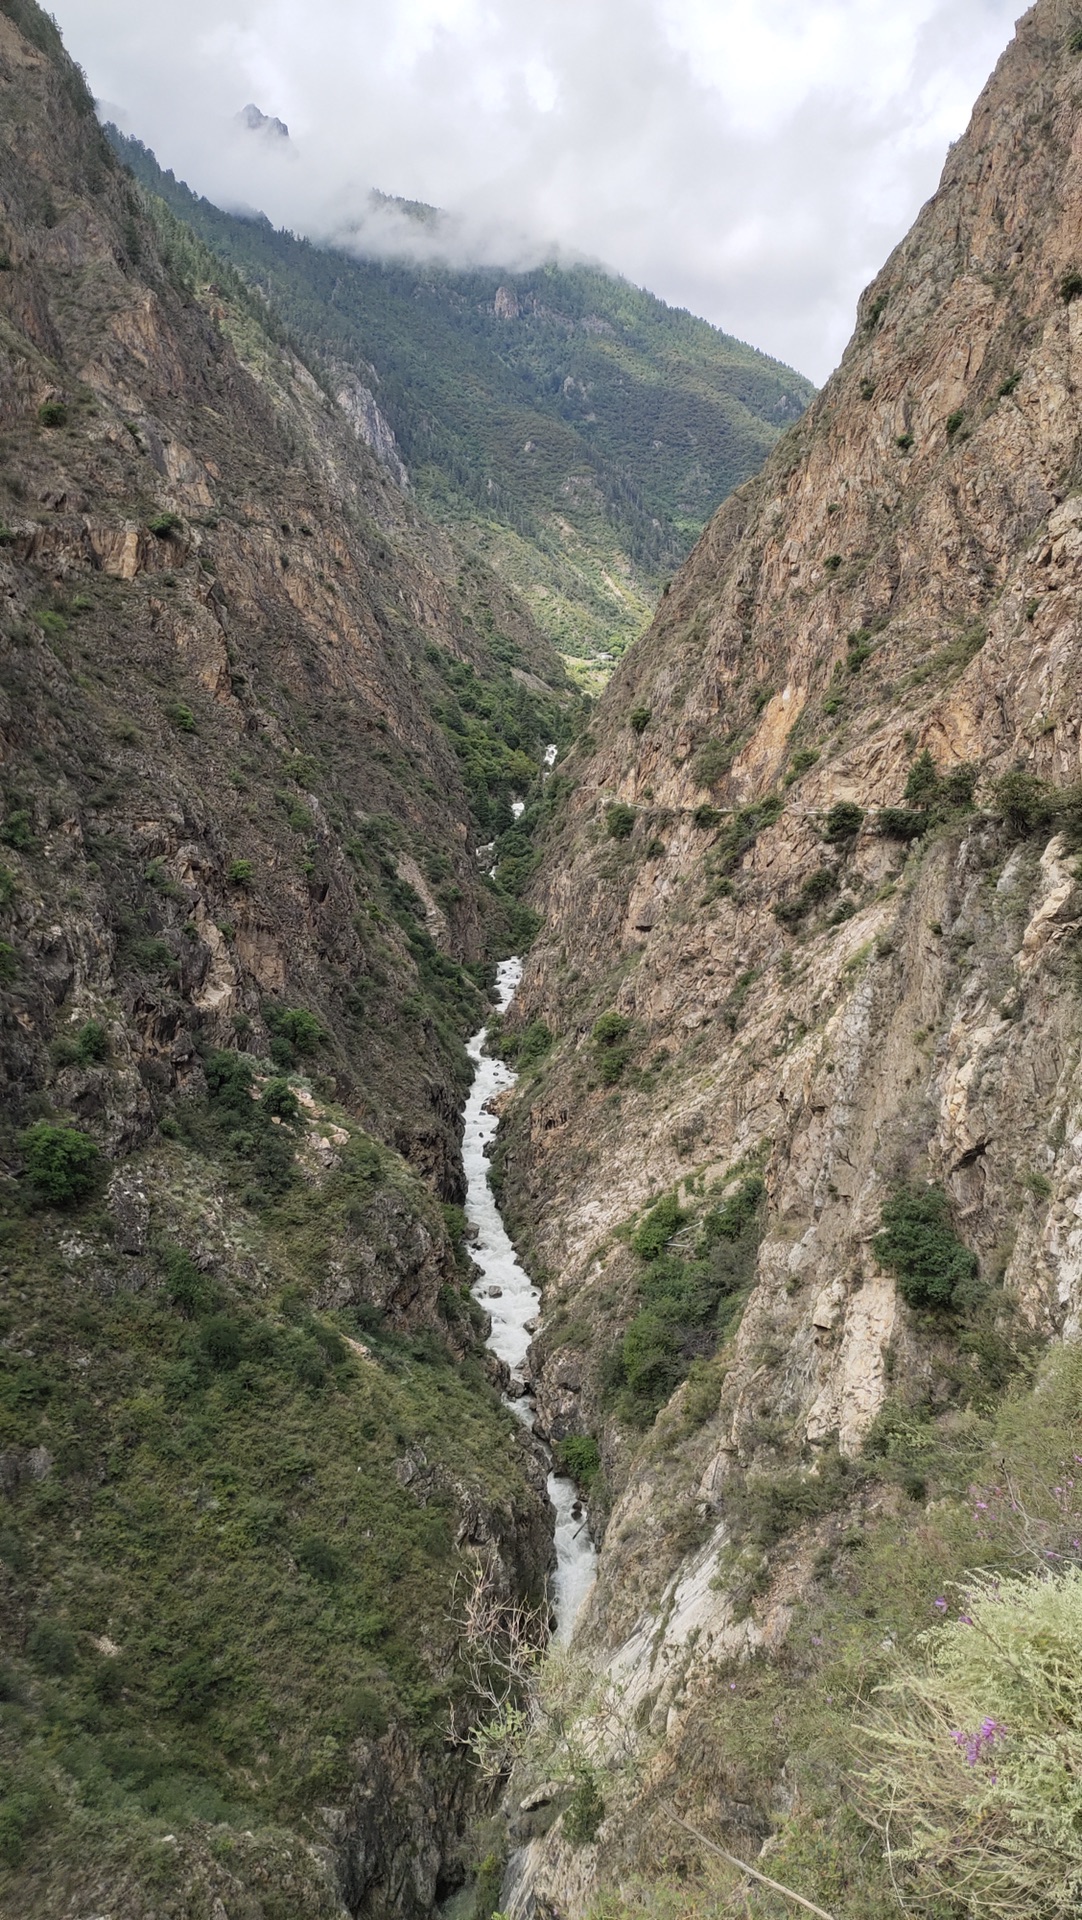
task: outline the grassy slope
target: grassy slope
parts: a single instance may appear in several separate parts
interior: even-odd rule
[[[547,632],[572,657],[621,651],[643,623],[661,578],[679,562],[720,499],[758,467],[783,427],[796,418],[814,390],[800,375],[692,317],[597,269],[547,266],[525,275],[456,271],[355,259],[220,211],[162,171],[144,146],[111,133],[118,150],[140,179],[265,294],[296,335],[319,353],[350,363],[367,382],[376,370],[378,403],[393,427],[422,500],[463,534],[518,588]],[[498,319],[492,301],[501,285],[515,294],[519,318]]]
[[[368,1768],[372,1741],[396,1727],[445,1772],[461,1764],[444,1750],[449,1702],[460,1689],[448,1595],[457,1570],[470,1565],[468,1503],[490,1514],[512,1565],[518,1560],[516,1531],[532,1509],[510,1422],[476,1360],[457,1365],[437,1333],[393,1333],[370,1308],[311,1311],[324,1256],[357,1257],[374,1231],[380,1200],[399,1192],[403,1233],[421,1219],[438,1247],[439,1213],[392,1158],[356,1133],[340,1169],[317,1191],[294,1188],[256,1219],[221,1192],[213,1167],[178,1145],[156,1148],[137,1162],[155,1196],[152,1246],[143,1260],[117,1251],[106,1212],[22,1218],[8,1206],[2,1248],[8,1277],[0,1374],[0,1437],[10,1471],[1,1521],[5,1663],[0,1681],[0,1882],[7,1911],[56,1913],[68,1897],[97,1901],[127,1886],[125,1913],[188,1914],[194,1875],[222,1897],[256,1898],[258,1856],[270,1845],[289,1863],[292,1892],[242,1911],[297,1915],[323,1911],[322,1877],[305,1856],[304,1838],[323,1836],[319,1807],[344,1801]],[[194,1247],[208,1270],[177,1262],[180,1247]],[[205,1216],[217,1196],[220,1209],[212,1241]],[[404,1462],[427,1462],[406,1485]]]

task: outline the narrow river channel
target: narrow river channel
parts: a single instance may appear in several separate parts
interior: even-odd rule
[[[522,1382],[527,1354],[541,1304],[540,1294],[518,1260],[493,1195],[489,1177],[490,1151],[499,1122],[489,1107],[494,1096],[513,1086],[517,1077],[505,1063],[484,1053],[487,1026],[470,1039],[467,1050],[477,1069],[464,1112],[463,1158],[467,1183],[466,1214],[476,1236],[470,1250],[483,1276],[474,1287],[475,1296],[492,1319],[488,1345],[509,1367],[514,1378]],[[595,1573],[596,1555],[575,1486],[571,1480],[551,1471],[547,1487],[555,1513],[555,1543],[557,1562],[553,1592],[557,1641],[566,1642]],[[502,1014],[510,1005],[521,977],[521,960],[513,958],[500,963],[497,972],[497,1008]],[[516,1415],[532,1428],[534,1417],[533,1397],[525,1393],[509,1402]]]

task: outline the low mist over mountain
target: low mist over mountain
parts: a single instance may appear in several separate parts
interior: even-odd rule
[[[717,502],[751,473],[812,395],[811,383],[767,357],[599,269],[546,267],[529,274],[452,270],[439,264],[359,258],[220,211],[163,172],[146,149],[113,133],[114,146],[145,187],[157,194],[260,294],[294,337],[319,358],[333,380],[343,367],[368,390],[390,429],[419,500],[521,593],[538,623],[567,657],[583,661],[617,656],[642,627],[663,580],[684,557]],[[434,210],[383,195],[379,205],[420,231],[434,223]]]

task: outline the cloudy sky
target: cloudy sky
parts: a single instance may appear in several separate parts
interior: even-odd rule
[[[142,0],[51,0],[68,44],[107,110],[197,190],[226,205],[260,206],[277,222],[319,236],[362,214],[370,186],[435,203],[455,213],[456,244],[475,258],[527,265],[555,249],[601,261],[822,380],[836,362],[851,329],[855,299],[935,186],[948,143],[964,129],[972,102],[1011,34],[1020,0],[536,0],[188,0],[168,17]],[[289,143],[237,131],[232,118],[249,100],[289,123]]]

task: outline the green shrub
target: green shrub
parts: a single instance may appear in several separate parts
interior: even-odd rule
[[[912,447],[914,443],[914,437],[912,433],[907,431],[901,434],[896,437],[896,444],[898,448],[904,452],[908,452]]]
[[[862,628],[850,632],[847,636],[847,664],[849,672],[857,673],[873,652],[871,630]]]
[[[843,844],[855,838],[861,830],[864,820],[864,811],[857,803],[850,801],[841,801],[834,804],[827,813],[823,829],[823,840],[830,844]]]
[[[17,851],[32,851],[36,843],[32,828],[32,816],[28,809],[16,808],[7,813],[0,829],[0,841]]]
[[[249,886],[254,877],[254,866],[251,860],[242,858],[232,860],[226,873],[229,883],[243,887]]]
[[[163,511],[150,518],[147,523],[149,531],[156,537],[160,539],[169,539],[182,525],[181,517],[172,511]]]
[[[781,924],[792,927],[798,925],[815,906],[821,905],[838,886],[838,877],[833,869],[823,867],[815,870],[806,877],[796,895],[787,900],[773,903],[772,911]]]
[[[651,709],[640,706],[633,709],[629,716],[629,723],[632,729],[636,734],[641,735],[649,725],[652,716]]]
[[[759,801],[730,815],[715,846],[707,857],[706,868],[713,895],[726,891],[722,884],[736,871],[745,854],[754,846],[759,833],[777,821],[783,811],[784,803],[780,794],[772,793]]]
[[[939,797],[944,806],[950,809],[967,809],[972,807],[980,769],[972,763],[958,763],[939,779]]]
[[[1014,371],[1002,381],[997,389],[997,398],[1008,397],[1016,390],[1022,379],[1022,371]]]
[[[208,1097],[206,1108],[191,1106],[184,1111],[185,1133],[195,1147],[229,1170],[243,1189],[245,1203],[255,1206],[264,1205],[270,1196],[285,1192],[295,1179],[295,1141],[292,1129],[276,1125],[260,1101],[252,1099],[255,1070],[250,1058],[230,1050],[213,1050],[204,1060]],[[288,1041],[273,1043],[290,1051]]]
[[[286,814],[288,823],[292,831],[299,834],[309,833],[314,828],[314,820],[310,811],[297,796],[286,789],[276,791],[275,798]]]
[[[519,1036],[514,1036],[516,1043],[513,1053],[503,1055],[511,1060],[524,1072],[538,1064],[549,1052],[554,1042],[554,1035],[544,1020],[539,1018],[530,1023]]]
[[[978,1265],[975,1255],[959,1240],[953,1228],[949,1198],[939,1186],[901,1188],[882,1207],[881,1230],[872,1244],[879,1263],[895,1275],[902,1298],[912,1307],[945,1308],[957,1303],[958,1292],[974,1279]]]
[[[244,1325],[237,1317],[221,1311],[200,1322],[198,1337],[200,1349],[207,1362],[215,1371],[228,1372],[234,1370],[244,1357]]]
[[[63,427],[67,421],[67,409],[60,401],[51,400],[40,404],[38,411],[38,418],[40,423],[47,428],[56,428]]]
[[[614,803],[605,810],[605,820],[606,830],[610,838],[623,841],[630,837],[636,822],[636,810],[631,806],[621,803]]]
[[[286,1079],[276,1076],[268,1081],[262,1093],[260,1104],[265,1113],[291,1126],[299,1125],[302,1118],[300,1103]]]
[[[958,763],[941,776],[928,749],[924,749],[912,764],[908,773],[903,796],[910,806],[881,809],[876,816],[875,827],[886,836],[911,841],[947,820],[951,815],[971,809],[980,769],[971,763]]]
[[[144,870],[144,879],[147,885],[167,898],[182,901],[184,896],[181,889],[170,875],[164,859],[159,856],[149,861]]]
[[[0,1798],[0,1864],[12,1868],[18,1867],[24,1857],[28,1841],[44,1820],[44,1807],[41,1798],[34,1793],[18,1790]]]
[[[574,1791],[562,1817],[562,1829],[565,1837],[575,1846],[593,1841],[605,1816],[605,1804],[593,1772],[586,1769],[579,1776]]]
[[[618,1346],[601,1367],[601,1380],[618,1417],[639,1428],[647,1426],[697,1361],[710,1354],[733,1329],[752,1282],[762,1228],[764,1181],[755,1173],[746,1177],[723,1204],[706,1214],[694,1254],[672,1244],[686,1219],[673,1194],[664,1196],[645,1217],[630,1243],[644,1263],[640,1284],[643,1305],[630,1322]]]
[[[698,749],[693,760],[691,770],[694,778],[700,786],[711,788],[718,784],[729,771],[738,750],[737,744],[733,738],[725,739],[713,738],[704,742]]]
[[[0,908],[8,905],[15,896],[17,889],[17,882],[14,873],[0,862]]]
[[[166,709],[166,715],[169,721],[179,732],[190,735],[195,734],[198,730],[195,715],[188,706],[180,702],[170,702]]]
[[[686,1220],[687,1216],[680,1208],[676,1195],[672,1193],[662,1197],[646,1215],[631,1239],[631,1247],[643,1260],[650,1261],[657,1259],[663,1252],[669,1241]]]
[[[755,1472],[736,1482],[726,1503],[734,1540],[742,1545],[749,1543],[766,1552],[802,1524],[837,1509],[863,1476],[861,1468],[830,1448],[820,1456],[815,1473],[794,1469]]]
[[[945,423],[946,435],[951,439],[962,427],[965,417],[964,409],[956,409],[947,416]]]
[[[786,785],[791,785],[805,772],[817,763],[820,757],[819,750],[812,748],[804,748],[795,753],[792,758],[786,777]]]
[[[939,789],[939,776],[929,749],[925,748],[911,765],[904,790],[904,799],[917,806],[928,805],[937,797]]]
[[[104,1025],[92,1017],[84,1023],[75,1038],[75,1057],[80,1065],[101,1064],[109,1058],[110,1048],[108,1033]]]
[[[598,1045],[610,1045],[623,1039],[630,1032],[632,1023],[630,1018],[614,1009],[610,1009],[600,1016],[594,1024],[591,1037]]]
[[[577,1485],[587,1491],[600,1470],[601,1458],[597,1440],[591,1435],[569,1435],[558,1442],[554,1450],[556,1464],[559,1472],[574,1480]]]
[[[997,811],[1014,833],[1025,836],[1037,831],[1049,831],[1056,820],[1056,795],[1042,779],[1021,769],[1015,769],[998,779],[993,788],[994,803]]]
[[[695,809],[692,816],[694,824],[699,830],[711,830],[717,828],[721,823],[724,816],[721,811],[708,804],[703,804]]]
[[[705,1244],[709,1246],[719,1240],[738,1241],[757,1218],[766,1192],[765,1182],[760,1175],[748,1175],[735,1192],[726,1199],[720,1208],[710,1210],[705,1217],[703,1225]]]
[[[188,1253],[179,1246],[167,1245],[162,1248],[159,1256],[165,1275],[165,1290],[172,1303],[187,1317],[194,1317],[209,1310],[216,1301],[217,1288],[213,1280],[198,1268]]]
[[[745,969],[736,979],[730,992],[719,1008],[719,1015],[730,1032],[735,1032],[751,988],[760,976],[758,969]]]
[[[496,1851],[490,1851],[478,1864],[474,1873],[471,1905],[463,1920],[507,1920],[507,1916],[499,1913],[500,1894],[507,1861],[506,1846],[502,1846]]]
[[[1059,293],[1061,300],[1068,305],[1082,294],[1082,273],[1077,269],[1070,269],[1062,276],[1059,285]]]
[[[178,965],[167,942],[157,936],[135,933],[127,933],[118,944],[117,962],[119,966],[147,973],[178,969]]]
[[[43,1120],[36,1123],[19,1135],[19,1144],[26,1160],[27,1172],[33,1198],[41,1205],[64,1207],[78,1204],[94,1191],[98,1183],[100,1156],[96,1144],[80,1130],[66,1125],[55,1125]]]
[[[958,1616],[923,1634],[901,1661],[902,1670],[878,1691],[879,1708],[860,1730],[863,1766],[857,1781],[862,1809],[880,1832],[889,1816],[893,1844],[912,1875],[920,1909],[1001,1920],[1040,1915],[1049,1920],[1074,1920],[1082,1899],[1082,1570],[1073,1565],[1060,1572],[970,1574],[960,1594]]]
[[[836,573],[840,568],[843,561],[843,555],[836,553],[832,553],[825,558],[823,562],[824,570],[829,573]]]
[[[374,1687],[363,1683],[349,1690],[342,1703],[342,1719],[349,1734],[358,1734],[371,1739],[377,1739],[387,1732],[390,1723],[386,1704]]]
[[[928,830],[932,823],[926,814],[907,809],[887,807],[879,810],[875,819],[876,830],[887,837],[908,841],[919,837]]]
[[[27,1652],[40,1670],[52,1676],[68,1675],[74,1670],[76,1663],[76,1644],[70,1631],[51,1620],[42,1618],[30,1631],[27,1642]]]
[[[341,1578],[343,1569],[340,1557],[331,1544],[320,1536],[308,1536],[299,1544],[295,1556],[299,1567],[314,1579],[324,1584],[332,1584]]]
[[[647,1423],[669,1398],[682,1377],[680,1331],[672,1316],[647,1306],[631,1320],[624,1334],[620,1350],[622,1376],[634,1401],[628,1411],[635,1423]]]
[[[594,1025],[591,1036],[595,1046],[597,1068],[603,1084],[612,1086],[620,1078],[634,1050],[631,1038],[632,1020],[627,1016],[611,1008],[600,1016]]]
[[[276,1038],[285,1042],[289,1048],[304,1056],[313,1055],[330,1037],[316,1016],[306,1009],[296,1008],[279,1008],[270,1006],[264,1008],[264,1017],[268,1027]]]

